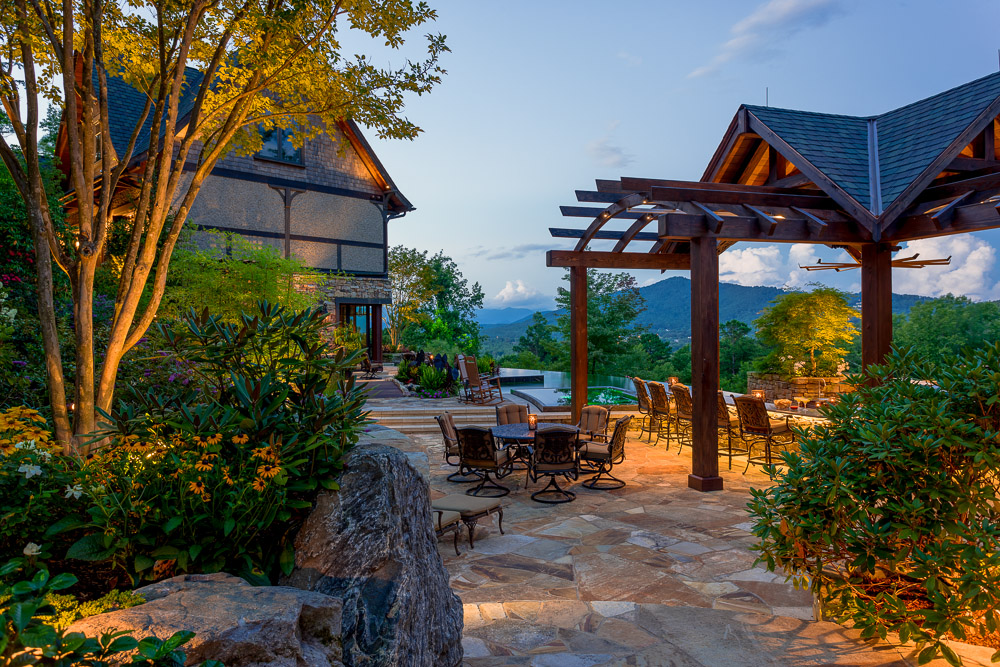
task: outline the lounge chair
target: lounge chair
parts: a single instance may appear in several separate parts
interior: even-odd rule
[[[581,483],[584,487],[597,490],[609,490],[625,487],[625,482],[615,477],[611,473],[615,464],[625,459],[625,443],[628,429],[632,416],[627,415],[616,421],[610,442],[603,442],[592,440],[581,441],[579,449],[581,464],[587,464],[597,474]]]
[[[457,511],[461,516],[461,520],[468,528],[470,543],[470,548],[474,548],[474,533],[478,520],[493,514],[498,514],[498,525],[500,533],[504,534],[503,525],[503,507],[499,499],[486,497],[472,497],[461,494],[451,494],[430,502],[433,510]]]

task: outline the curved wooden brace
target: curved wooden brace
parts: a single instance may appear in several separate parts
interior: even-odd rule
[[[619,214],[635,206],[641,205],[646,199],[645,195],[638,193],[633,193],[624,197],[606,208],[602,213],[598,215],[585,231],[583,236],[574,249],[579,252],[585,250],[587,246],[597,233],[607,221]]]
[[[623,252],[626,247],[635,237],[639,233],[651,222],[659,216],[649,213],[636,220],[623,234],[611,251],[618,253]]]

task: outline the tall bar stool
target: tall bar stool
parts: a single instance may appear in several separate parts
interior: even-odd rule
[[[641,439],[642,433],[649,433],[649,440],[651,440],[652,434],[652,406],[649,392],[645,381],[638,378],[639,377],[632,378],[637,394],[637,406],[641,417],[639,421],[640,429],[638,438]]]
[[[717,427],[720,433],[724,431],[727,438],[727,445],[725,449],[719,448],[719,456],[728,456],[729,469],[732,470],[732,459],[734,455],[741,455],[748,454],[747,447],[734,447],[733,440],[733,434],[739,432],[740,421],[738,417],[735,417],[730,414],[723,392],[719,390],[718,394]]]
[[[670,387],[672,393],[675,399],[676,407],[675,420],[677,438],[680,444],[678,454],[682,450],[683,446],[692,446],[693,403],[690,390],[687,386],[677,383]]]
[[[665,437],[667,441],[667,448],[669,448],[671,412],[668,398],[664,384],[656,381],[647,383],[652,404],[651,409],[651,428],[654,423],[656,426],[656,431],[657,439],[653,444],[657,444],[661,436]]]
[[[769,475],[773,478],[772,467],[777,462],[772,453],[772,444],[789,445],[794,443],[795,439],[788,417],[781,419],[770,419],[763,400],[753,396],[736,396],[734,399],[740,424],[741,436],[748,446],[748,450],[752,450],[752,442],[764,442],[764,452],[755,456],[749,455],[745,475],[751,464],[765,466]]]

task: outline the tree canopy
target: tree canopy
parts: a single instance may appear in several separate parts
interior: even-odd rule
[[[200,187],[219,159],[233,150],[246,154],[261,149],[261,131],[279,127],[290,130],[296,147],[348,117],[373,129],[380,138],[413,138],[421,130],[403,114],[407,94],[429,92],[444,74],[438,59],[447,49],[443,35],[427,35],[423,58],[395,68],[379,67],[370,55],[345,52],[338,34],[349,29],[382,41],[390,49],[401,49],[409,31],[437,18],[427,3],[407,0],[343,3],[338,0],[280,0],[263,4],[246,1],[190,0],[167,4],[145,0],[114,2],[0,0],[0,105],[11,121],[12,135],[0,135],[0,156],[26,205],[36,252],[40,316],[57,440],[64,442],[94,431],[96,410],[110,408],[120,358],[145,335],[163,298],[172,254]],[[126,180],[136,184],[125,256],[119,275],[110,334],[99,355],[94,347],[94,276],[105,255],[120,191]],[[45,191],[38,126],[45,100],[66,112],[61,138],[68,187],[74,192],[71,239],[60,238]],[[68,275],[74,307],[75,422],[70,430],[63,366],[52,296],[52,261]],[[114,104],[108,82],[114,77],[139,92],[144,105],[131,127],[111,129]]]
[[[912,307],[906,319],[901,321],[894,329],[894,344],[898,347],[910,348],[921,357],[936,360],[955,354],[968,347],[980,347],[1000,340],[1000,305],[996,302],[974,302],[963,296],[950,295],[918,303]]]

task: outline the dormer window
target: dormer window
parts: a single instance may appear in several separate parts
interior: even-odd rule
[[[299,165],[303,164],[302,148],[296,148],[292,145],[293,129],[276,127],[262,131],[262,148],[256,156],[269,160]]]

